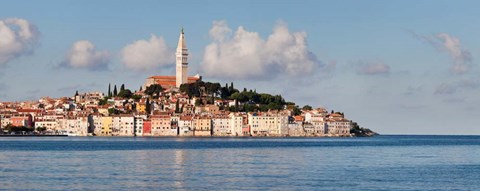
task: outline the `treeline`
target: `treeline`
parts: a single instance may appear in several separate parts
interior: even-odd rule
[[[372,136],[377,135],[379,134],[367,128],[360,127],[356,122],[352,122],[352,126],[350,130],[350,133],[353,134],[358,137],[367,136]]]
[[[195,83],[187,84],[182,84],[180,87],[180,91],[187,94],[190,98],[194,97],[198,97],[201,99],[195,105],[209,104],[213,104],[214,100],[219,99],[226,100],[224,99],[232,100],[236,101],[234,106],[224,106],[222,109],[238,112],[269,111],[267,110],[282,110],[287,104],[284,98],[280,95],[273,95],[265,93],[257,93],[256,90],[247,90],[245,87],[242,92],[235,88],[233,82],[222,87],[219,83],[204,82],[200,80]],[[292,101],[287,103],[295,105]]]
[[[110,83],[108,86],[108,89],[107,94],[101,101],[100,99],[99,105],[103,105],[107,104],[107,100],[113,97],[119,97],[128,99],[132,99],[137,100],[137,101],[141,99],[141,96],[139,95],[135,95],[130,89],[126,89],[124,84],[121,85],[119,90],[117,90],[117,85],[114,85],[113,91],[112,92],[111,85]],[[140,87],[140,91],[142,88],[143,87]],[[77,93],[78,95],[78,92]]]

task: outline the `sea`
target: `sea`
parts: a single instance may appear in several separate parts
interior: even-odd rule
[[[373,137],[335,138],[175,138],[107,137],[0,137],[0,190],[389,190],[480,190],[480,136],[381,135]]]

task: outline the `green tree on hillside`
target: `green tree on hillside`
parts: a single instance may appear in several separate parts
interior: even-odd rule
[[[114,85],[113,96],[117,96],[118,93],[116,85]]]
[[[157,98],[158,98],[161,92],[165,90],[164,89],[160,84],[155,84],[148,86],[145,90],[145,94],[146,94],[152,97]]]
[[[308,105],[305,105],[305,107],[304,105],[302,109],[308,111],[309,111],[313,110],[312,106]]]

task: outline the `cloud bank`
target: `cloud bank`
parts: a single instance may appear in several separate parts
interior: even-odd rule
[[[175,59],[173,50],[168,47],[162,37],[158,37],[152,34],[149,40],[138,40],[132,43],[125,46],[122,51],[121,55],[123,64],[129,69],[140,70],[146,70],[158,67],[169,65],[174,63]]]
[[[459,39],[450,35],[446,33],[439,33],[432,36],[423,36],[414,34],[415,37],[422,40],[426,42],[432,46],[436,49],[442,52],[446,52],[450,56],[453,61],[453,65],[450,69],[452,73],[457,74],[464,74],[470,70],[470,64],[473,59],[470,51],[463,48],[462,47]]]
[[[95,45],[89,41],[85,40],[81,40],[74,43],[69,51],[66,55],[64,61],[60,65],[61,67],[72,68],[84,69],[93,70],[106,70],[108,67],[108,63],[110,58],[110,54],[106,51],[97,51]]]
[[[38,42],[40,34],[36,26],[24,19],[14,18],[9,18],[4,20],[0,20],[0,65],[5,64],[10,61],[19,57],[33,53],[33,51]]]
[[[290,32],[286,24],[279,21],[273,29],[273,33],[269,35],[267,39],[262,39],[257,32],[247,31],[243,26],[239,26],[237,30],[232,33],[232,29],[228,26],[226,21],[214,21],[212,27],[209,32],[212,42],[205,49],[203,59],[200,66],[200,70],[205,76],[212,77],[235,79],[269,79],[281,74],[285,74],[293,76],[307,75],[311,74],[318,67],[323,65],[307,47],[307,34],[304,32]]]

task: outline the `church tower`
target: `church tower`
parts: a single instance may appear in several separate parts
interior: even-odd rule
[[[179,39],[176,52],[176,87],[180,87],[181,83],[182,84],[188,83],[188,51],[184,37],[184,32],[183,28],[182,28]]]

